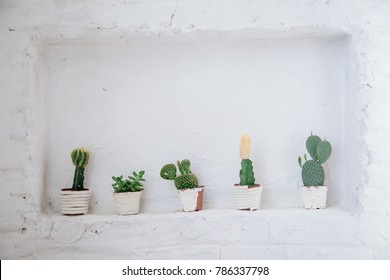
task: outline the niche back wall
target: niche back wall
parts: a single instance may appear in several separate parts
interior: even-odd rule
[[[239,182],[240,159],[238,149],[241,135],[248,132],[252,138],[252,157],[257,182],[264,186],[263,208],[297,208],[301,205],[298,188],[301,183],[297,157],[305,153],[305,140],[312,131],[328,139],[335,149],[330,162],[328,182],[331,188],[329,202],[331,206],[342,206],[342,190],[348,188],[344,182],[346,158],[344,154],[345,96],[348,92],[349,51],[349,37],[338,33],[296,34],[287,36],[277,32],[272,35],[257,30],[243,30],[234,32],[200,31],[178,36],[148,36],[130,39],[126,42],[95,40],[65,40],[47,44],[46,53],[47,76],[40,77],[48,84],[44,94],[47,141],[47,151],[44,209],[59,212],[58,190],[62,187],[71,187],[74,168],[69,155],[74,147],[83,146],[91,150],[91,157],[86,176],[86,186],[93,190],[92,213],[110,213],[115,211],[112,195],[111,176],[127,175],[131,170],[146,170],[146,189],[142,202],[144,212],[169,212],[181,210],[172,181],[163,181],[159,176],[159,170],[164,164],[187,158],[192,161],[192,171],[198,175],[200,183],[206,186],[205,208],[233,208],[232,185]],[[356,191],[348,196],[349,201],[357,195]]]

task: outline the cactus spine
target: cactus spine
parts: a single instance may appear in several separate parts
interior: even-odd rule
[[[251,149],[251,140],[249,135],[245,133],[242,137],[240,145],[240,154],[242,161],[241,160],[240,181],[240,185],[245,186],[243,185],[253,186],[255,183],[255,181],[253,169],[253,164],[249,157]]]
[[[75,171],[72,190],[77,191],[83,190],[84,188],[84,175],[85,167],[87,166],[89,158],[89,153],[87,149],[83,148],[77,148],[72,151],[71,156],[73,162],[76,168]]]
[[[300,157],[298,158],[298,162],[302,169],[302,178],[304,186],[323,186],[325,179],[325,173],[322,164],[326,162],[329,158],[331,154],[332,150],[331,144],[325,140],[321,140],[321,138],[315,135],[310,135],[306,141],[306,147],[312,159],[308,161],[305,154],[304,158],[305,162],[302,166],[302,158]]]
[[[182,189],[197,188],[199,184],[198,185],[198,180],[196,176],[191,172],[190,167],[191,164],[189,160],[182,160],[181,162],[177,160],[177,166],[181,175],[178,176],[176,175],[177,171],[176,166],[173,164],[168,164],[163,166],[160,172],[160,175],[163,179],[168,180],[174,180],[175,187],[178,189]]]

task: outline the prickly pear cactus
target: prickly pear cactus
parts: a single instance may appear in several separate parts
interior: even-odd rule
[[[240,180],[240,185],[245,186],[245,185],[252,186],[255,184],[255,181],[253,169],[253,164],[249,157],[251,149],[251,140],[249,135],[245,134],[244,134],[241,139],[240,148],[240,154],[242,161],[241,160]]]
[[[331,144],[325,140],[321,140],[321,138],[315,135],[310,135],[306,142],[306,146],[309,153],[313,160],[307,160],[306,155],[304,157],[305,162],[302,166],[302,159],[300,156],[297,161],[302,168],[302,178],[304,186],[320,186],[324,185],[325,177],[325,173],[322,164],[326,162],[329,158],[331,154],[332,150]]]
[[[312,136],[309,136],[306,142],[306,147],[308,152],[311,157],[315,160],[317,159],[317,146],[318,144],[321,140],[321,138],[315,135],[310,135]]]
[[[164,165],[160,172],[160,175],[163,179],[168,180],[174,180],[175,187],[178,189],[184,189],[195,188],[199,186],[197,177],[193,174],[192,173],[190,169],[191,164],[190,161],[185,159],[181,161],[177,161],[177,166],[179,171],[181,175],[177,176],[176,172],[177,172],[176,166],[174,164],[170,164]]]
[[[75,171],[72,189],[76,191],[79,191],[84,189],[84,184],[83,186],[84,180],[84,172],[89,160],[89,153],[87,149],[83,148],[77,148],[72,151],[71,156],[73,162],[76,168]]]
[[[331,154],[332,150],[331,144],[328,141],[324,140],[325,141],[320,141],[317,146],[317,150],[316,152],[318,161],[322,164],[326,162],[329,158]]]
[[[302,174],[303,184],[306,186],[320,186],[324,185],[324,181],[325,175],[324,170],[320,163],[318,161],[314,160],[310,160],[305,162],[302,168]]]

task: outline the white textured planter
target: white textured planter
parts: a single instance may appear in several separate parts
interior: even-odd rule
[[[260,209],[261,197],[263,187],[258,184],[256,184],[252,186],[243,186],[236,184],[233,189],[235,204],[235,208],[241,210],[248,210],[252,211],[255,210]]]
[[[79,191],[74,191],[70,189],[62,189],[60,192],[61,212],[65,215],[80,215],[87,214],[89,206],[89,202],[91,195],[91,190],[87,189]]]
[[[326,204],[328,187],[326,186],[304,186],[302,187],[301,188],[301,195],[304,207],[304,208],[309,209],[322,209],[326,208]]]
[[[139,212],[140,204],[140,200],[142,191],[137,191],[139,192],[131,192],[113,193],[113,195],[115,200],[117,211],[119,215],[129,215],[138,214]]]
[[[180,201],[184,212],[198,211],[203,209],[203,198],[204,188],[202,187],[197,187],[199,188],[194,188],[181,190],[177,190],[178,192]]]

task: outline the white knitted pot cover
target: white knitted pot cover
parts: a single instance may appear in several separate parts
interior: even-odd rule
[[[304,186],[302,187],[301,188],[301,196],[304,206],[304,208],[309,209],[322,209],[326,208],[326,204],[328,187],[326,186]]]
[[[113,195],[115,200],[117,211],[119,215],[127,215],[138,214],[139,212],[140,204],[140,200],[142,191],[137,191],[139,192],[129,192],[113,193]]]
[[[259,185],[259,186],[248,188],[248,186],[245,186],[235,185],[233,189],[234,196],[235,202],[235,208],[241,210],[249,210],[253,211],[254,210],[260,209],[261,196],[263,188],[263,187]]]
[[[87,189],[82,191],[62,190],[60,192],[61,212],[65,215],[80,215],[85,214],[88,212],[89,202],[91,195],[91,190]]]

